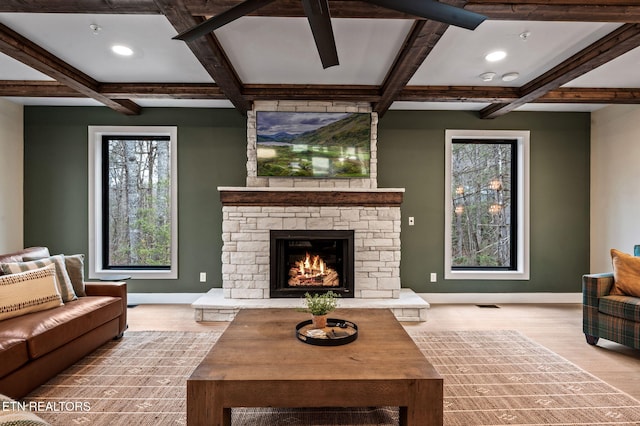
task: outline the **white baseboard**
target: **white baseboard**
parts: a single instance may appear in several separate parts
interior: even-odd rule
[[[191,304],[206,293],[128,293],[128,299],[127,303],[130,305],[147,304]]]
[[[545,303],[582,303],[582,293],[418,293],[418,295],[431,304],[500,304]],[[143,304],[191,304],[206,293],[128,293],[128,304],[132,305]]]
[[[417,293],[430,304],[514,304],[537,303],[582,303],[582,293]]]

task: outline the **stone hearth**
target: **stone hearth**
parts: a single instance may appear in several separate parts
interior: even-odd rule
[[[221,288],[213,288],[191,305],[195,311],[195,320],[199,322],[214,321],[232,321],[239,310],[245,308],[257,309],[262,308],[304,308],[302,299],[281,298],[275,299],[235,299],[225,298]],[[339,308],[368,308],[391,309],[394,314],[399,321],[417,322],[427,320],[427,310],[430,306],[424,299],[409,289],[401,289],[397,299],[378,299],[374,298],[368,299],[340,299]]]

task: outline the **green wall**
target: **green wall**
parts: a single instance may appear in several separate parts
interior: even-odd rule
[[[88,125],[169,125],[178,127],[178,174],[179,280],[129,280],[128,287],[130,292],[204,292],[215,286],[221,286],[221,236],[222,208],[216,187],[221,186],[244,186],[246,173],[246,119],[234,110],[153,108],[145,108],[140,116],[125,116],[101,107],[25,107],[25,245],[46,245],[55,253],[88,253]],[[199,272],[207,272],[208,282],[199,283]]]
[[[586,113],[512,113],[494,120],[480,120],[474,112],[390,111],[379,121],[378,152],[378,183],[380,187],[404,187],[401,283],[421,293],[436,292],[580,292],[580,276],[589,269],[589,139],[590,115]],[[25,107],[25,245],[47,245],[55,253],[88,253],[87,139],[88,125],[178,125],[179,197],[179,280],[130,280],[130,292],[203,292],[212,287],[221,286],[221,206],[216,188],[220,186],[244,186],[246,171],[246,120],[235,110],[162,108],[145,108],[140,116],[125,116],[101,107]],[[443,281],[444,165],[444,131],[448,129],[500,129],[531,130],[531,279],[527,281]],[[438,272],[439,283],[428,283],[429,272]],[[198,283],[199,272],[207,272],[208,283]],[[409,228],[406,223],[407,216],[415,216],[416,226]]]
[[[495,120],[480,120],[475,113],[463,112],[390,111],[380,121],[378,131],[378,186],[383,187],[406,187],[403,205],[401,278],[403,287],[410,287],[420,293],[445,292],[581,292],[581,276],[589,271],[589,167],[590,115],[586,113],[535,113],[513,112]],[[530,174],[531,254],[530,281],[443,280],[444,266],[444,145],[445,129],[530,130]],[[428,283],[431,271],[438,273],[438,283]],[[409,227],[406,221],[409,216],[415,216],[415,226]]]

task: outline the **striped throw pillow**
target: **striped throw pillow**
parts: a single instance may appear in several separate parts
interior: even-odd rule
[[[6,275],[0,276],[0,320],[20,316],[28,313],[40,311],[57,307],[63,305],[56,283],[56,273],[54,264],[49,265],[38,269]]]
[[[50,264],[55,264],[55,269],[58,288],[63,302],[66,302],[78,299],[75,293],[65,265],[64,257],[61,255],[57,255],[42,259],[22,262],[4,263],[0,263],[0,269],[6,274],[12,274],[41,268]]]

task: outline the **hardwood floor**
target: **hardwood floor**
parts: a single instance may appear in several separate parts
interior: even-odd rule
[[[499,305],[499,308],[482,308],[475,305],[434,305],[428,311],[428,321],[423,323],[403,323],[406,329],[429,330],[478,330],[501,329],[517,330],[542,345],[572,362],[600,379],[640,400],[640,351],[601,339],[597,346],[591,346],[586,343],[582,331],[582,306],[578,304],[511,304]],[[215,329],[224,330],[229,323],[223,322],[198,323],[194,321],[194,312],[190,305],[139,305],[128,310],[129,331],[154,330],[203,331]]]

